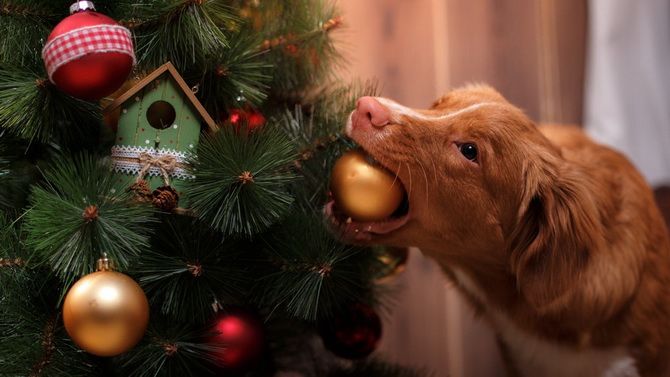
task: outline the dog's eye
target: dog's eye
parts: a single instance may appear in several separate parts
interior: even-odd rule
[[[478,154],[477,146],[475,144],[471,143],[465,143],[459,146],[460,151],[464,157],[471,161],[476,161]]]

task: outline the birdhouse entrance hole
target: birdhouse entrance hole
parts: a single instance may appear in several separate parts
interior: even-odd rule
[[[165,129],[171,126],[174,122],[176,118],[176,112],[173,106],[169,103],[165,101],[160,100],[151,104],[147,110],[146,115],[148,121],[151,126],[156,129]]]

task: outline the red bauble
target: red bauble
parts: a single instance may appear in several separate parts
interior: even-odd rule
[[[72,96],[86,100],[98,100],[114,92],[123,85],[131,72],[135,59],[132,41],[132,36],[129,30],[119,25],[115,20],[91,10],[86,10],[72,14],[60,22],[52,31],[42,52],[43,59],[50,79],[60,90]]]
[[[265,124],[266,119],[262,113],[256,110],[252,109],[247,110],[243,109],[233,109],[229,111],[228,122],[235,127],[235,129],[239,132],[240,128],[246,127],[249,132],[254,132]]]
[[[212,353],[217,365],[222,368],[229,370],[238,370],[246,368],[252,363],[260,358],[264,350],[264,333],[261,320],[254,313],[240,309],[228,310],[217,317],[214,324],[213,329],[214,334],[208,343],[215,349]]]
[[[326,323],[322,323],[319,327],[319,332],[326,348],[339,357],[350,359],[358,359],[366,357],[372,353],[377,347],[382,335],[382,324],[380,318],[373,308],[363,303],[356,303],[350,307],[347,312],[336,317],[332,322]]]
[[[256,111],[249,113],[248,120],[249,129],[254,130],[261,127],[261,126],[265,124],[266,120],[263,114],[257,111]]]

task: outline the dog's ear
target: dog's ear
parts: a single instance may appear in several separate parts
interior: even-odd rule
[[[561,168],[560,162],[550,167],[527,166],[525,170],[525,184],[518,221],[510,236],[511,270],[516,277],[518,289],[526,301],[541,314],[548,314],[563,309],[578,295],[580,276],[589,260],[590,254],[602,236],[598,211],[593,196],[594,190],[587,175],[574,168]]]

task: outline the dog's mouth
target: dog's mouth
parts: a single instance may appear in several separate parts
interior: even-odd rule
[[[343,241],[349,241],[363,242],[375,240],[375,238],[387,235],[403,227],[410,220],[410,202],[407,192],[405,192],[402,201],[396,211],[386,218],[378,221],[358,221],[353,219],[342,211],[332,196],[325,206],[324,211],[333,229]],[[370,160],[378,166],[390,172],[392,171],[374,159],[369,153],[365,152]],[[390,173],[396,176],[397,184],[403,184],[401,179],[396,174]]]

